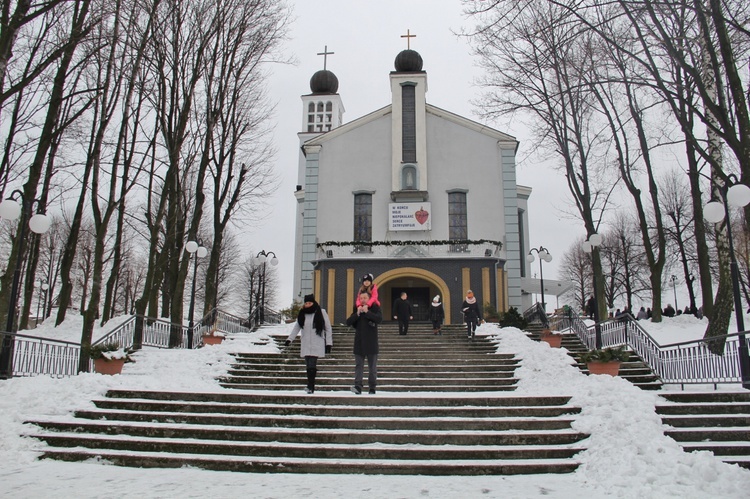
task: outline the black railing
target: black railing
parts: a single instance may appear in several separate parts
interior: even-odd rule
[[[544,309],[541,304],[537,302],[524,312],[523,315],[524,319],[528,322],[534,322],[539,321],[543,327],[548,328],[549,326],[549,319]]]

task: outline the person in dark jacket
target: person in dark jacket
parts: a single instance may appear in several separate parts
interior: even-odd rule
[[[377,360],[379,351],[378,332],[378,326],[382,321],[382,315],[379,304],[367,305],[370,298],[368,292],[363,292],[359,298],[362,305],[358,306],[350,317],[346,320],[347,325],[354,327],[355,332],[353,352],[355,357],[355,373],[354,386],[350,389],[354,394],[361,394],[363,385],[364,361],[366,356],[368,364],[368,385],[370,394],[376,394],[377,378]]]
[[[318,358],[324,358],[326,354],[331,352],[333,341],[330,321],[326,311],[316,302],[313,293],[304,296],[304,303],[298,314],[297,319],[288,338],[285,342],[286,347],[291,344],[299,333],[301,334],[300,356],[305,359],[308,383],[305,391],[309,394],[314,393]]]
[[[441,329],[445,314],[443,305],[440,301],[440,296],[436,295],[433,299],[429,312],[429,316],[432,323],[433,329],[433,334],[438,335],[438,334],[442,335]]]
[[[467,336],[469,339],[473,339],[475,335],[475,331],[478,324],[482,319],[482,314],[476,299],[472,290],[468,290],[464,301],[463,301],[461,309],[464,315],[464,320],[467,325]]]
[[[586,304],[586,311],[589,319],[593,319],[595,318],[596,310],[596,301],[593,295],[591,295]]]
[[[407,335],[410,320],[413,319],[412,312],[412,304],[408,301],[406,292],[402,292],[399,299],[395,300],[393,307],[393,319],[398,320],[399,328],[399,335]]]
[[[675,310],[671,304],[668,304],[666,308],[663,311],[663,316],[668,317],[674,317],[676,312],[675,311]]]

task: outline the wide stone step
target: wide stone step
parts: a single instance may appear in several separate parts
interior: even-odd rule
[[[268,473],[272,472],[295,473],[338,474],[344,472],[350,474],[407,475],[501,475],[555,473],[569,473],[575,471],[579,464],[568,460],[553,460],[483,461],[461,460],[434,461],[430,462],[394,460],[390,461],[356,460],[312,460],[305,458],[262,459],[258,458],[249,459],[243,456],[232,459],[228,457],[214,458],[198,455],[165,455],[160,452],[132,454],[127,451],[87,451],[45,451],[42,457],[68,461],[83,461],[95,458],[102,459],[115,465],[145,468],[179,468],[187,466],[208,470]]]
[[[419,379],[425,379],[436,378],[440,379],[461,378],[470,378],[474,379],[488,377],[496,379],[501,378],[514,378],[514,369],[497,370],[483,370],[464,371],[459,368],[450,369],[445,366],[428,370],[423,369],[418,371],[406,370],[394,367],[390,368],[378,366],[379,378],[388,377]],[[296,379],[305,375],[304,364],[299,369],[275,370],[271,373],[264,369],[230,369],[227,374],[232,377],[252,376],[263,375],[284,378],[292,377]],[[330,366],[323,366],[318,364],[317,380],[345,377],[351,377],[353,373],[353,367],[341,369]]]
[[[371,459],[428,460],[439,459],[478,460],[558,459],[571,458],[583,449],[577,446],[480,446],[473,448],[462,446],[442,446],[438,449],[428,445],[413,446],[409,447],[380,445],[376,446],[330,444],[326,445],[306,444],[224,442],[218,441],[201,442],[156,438],[134,438],[126,436],[107,437],[86,435],[72,433],[36,435],[50,445],[60,447],[81,447],[89,449],[101,449],[143,452],[163,452],[193,454],[212,454],[223,456],[282,457],[321,459]]]
[[[708,440],[720,442],[741,441],[746,441],[750,440],[750,428],[744,427],[726,427],[728,428],[674,429],[666,430],[665,434],[679,442],[704,442]]]
[[[398,393],[407,392],[414,393],[429,392],[458,393],[499,392],[515,391],[515,385],[504,385],[492,384],[485,382],[462,385],[448,383],[441,385],[400,384],[398,385],[390,384],[386,387],[378,386],[378,393]],[[296,388],[301,389],[306,383],[300,383],[295,387],[283,384],[269,384],[265,382],[255,383],[236,383],[229,380],[220,382],[221,388],[249,390],[288,390]],[[343,391],[348,392],[352,384],[352,382],[339,384],[322,386],[321,388],[316,385],[316,392],[325,391],[339,392]]]
[[[471,406],[449,407],[399,406],[354,406],[346,404],[334,405],[299,405],[268,404],[165,401],[154,401],[146,399],[101,399],[93,401],[96,407],[102,409],[123,410],[143,412],[171,412],[282,415],[331,416],[352,417],[392,417],[396,415],[401,418],[426,417],[554,417],[566,414],[578,414],[581,408],[565,405],[541,406],[503,406],[483,407]]]
[[[115,421],[212,425],[309,429],[350,430],[357,429],[378,430],[417,431],[427,430],[434,431],[497,431],[520,430],[553,430],[569,428],[572,420],[563,418],[514,418],[510,417],[496,418],[491,417],[471,418],[466,416],[441,418],[436,417],[402,418],[395,414],[389,417],[355,417],[321,416],[311,417],[295,415],[261,415],[193,414],[181,412],[168,413],[95,410],[81,410],[75,412],[75,417],[83,419]]]
[[[705,415],[677,416],[669,416],[661,418],[663,423],[676,428],[714,427],[734,427],[745,426],[750,427],[750,414],[746,415],[715,415],[711,416]]]
[[[750,403],[732,402],[719,402],[715,403],[684,403],[664,405],[656,405],[656,413],[664,415],[697,415],[720,414],[743,414],[750,415]]]
[[[349,394],[345,396],[302,396],[294,394],[268,394],[258,393],[250,394],[220,391],[221,392],[182,392],[112,389],[107,391],[106,398],[117,399],[140,399],[166,401],[240,403],[276,404],[305,406],[310,405],[382,406],[417,407],[498,407],[541,406],[545,407],[567,405],[570,400],[570,396],[520,396],[514,395],[472,396],[468,397],[455,394],[447,394],[443,396],[421,397],[417,398],[397,396],[360,397]]]
[[[508,361],[487,363],[457,364],[446,362],[427,365],[414,365],[414,363],[402,363],[382,362],[378,361],[378,369],[396,369],[401,372],[450,371],[493,373],[502,372],[512,372],[520,365],[516,362]],[[261,361],[232,364],[232,369],[245,371],[254,369],[268,371],[284,371],[305,369],[306,365],[304,359],[289,359],[283,362],[275,363],[268,361]],[[318,371],[342,371],[351,372],[354,366],[353,358],[347,362],[327,358],[318,360]]]
[[[738,392],[724,392],[718,391],[716,392],[669,392],[661,393],[660,396],[665,399],[673,402],[688,403],[728,403],[741,402],[750,403],[750,391]]]
[[[224,425],[204,425],[164,423],[158,424],[119,421],[81,420],[54,420],[32,421],[36,425],[44,429],[64,432],[163,438],[236,441],[304,443],[313,444],[372,444],[376,443],[395,444],[444,445],[556,445],[573,444],[587,436],[571,430],[501,431],[485,431],[461,432],[454,430],[395,431],[388,429],[316,429],[253,427],[232,427]]]

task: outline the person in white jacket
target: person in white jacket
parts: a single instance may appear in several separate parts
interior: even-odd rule
[[[310,294],[304,296],[304,303],[285,345],[289,346],[301,331],[301,337],[300,356],[304,358],[306,363],[307,377],[308,382],[305,391],[309,394],[314,393],[318,358],[324,358],[326,354],[331,352],[333,343],[331,323],[326,311],[315,300],[314,295]]]

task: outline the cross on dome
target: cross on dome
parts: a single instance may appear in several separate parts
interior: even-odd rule
[[[324,52],[318,53],[316,54],[319,55],[323,55],[324,57],[324,70],[328,69],[327,68],[327,55],[332,55],[335,53],[333,52],[328,52],[327,49],[327,45],[325,45],[324,50]]]
[[[405,35],[399,35],[403,38],[406,38],[407,40],[407,49],[410,49],[410,38],[418,36],[416,35],[411,35],[409,29],[407,29],[407,34]]]

